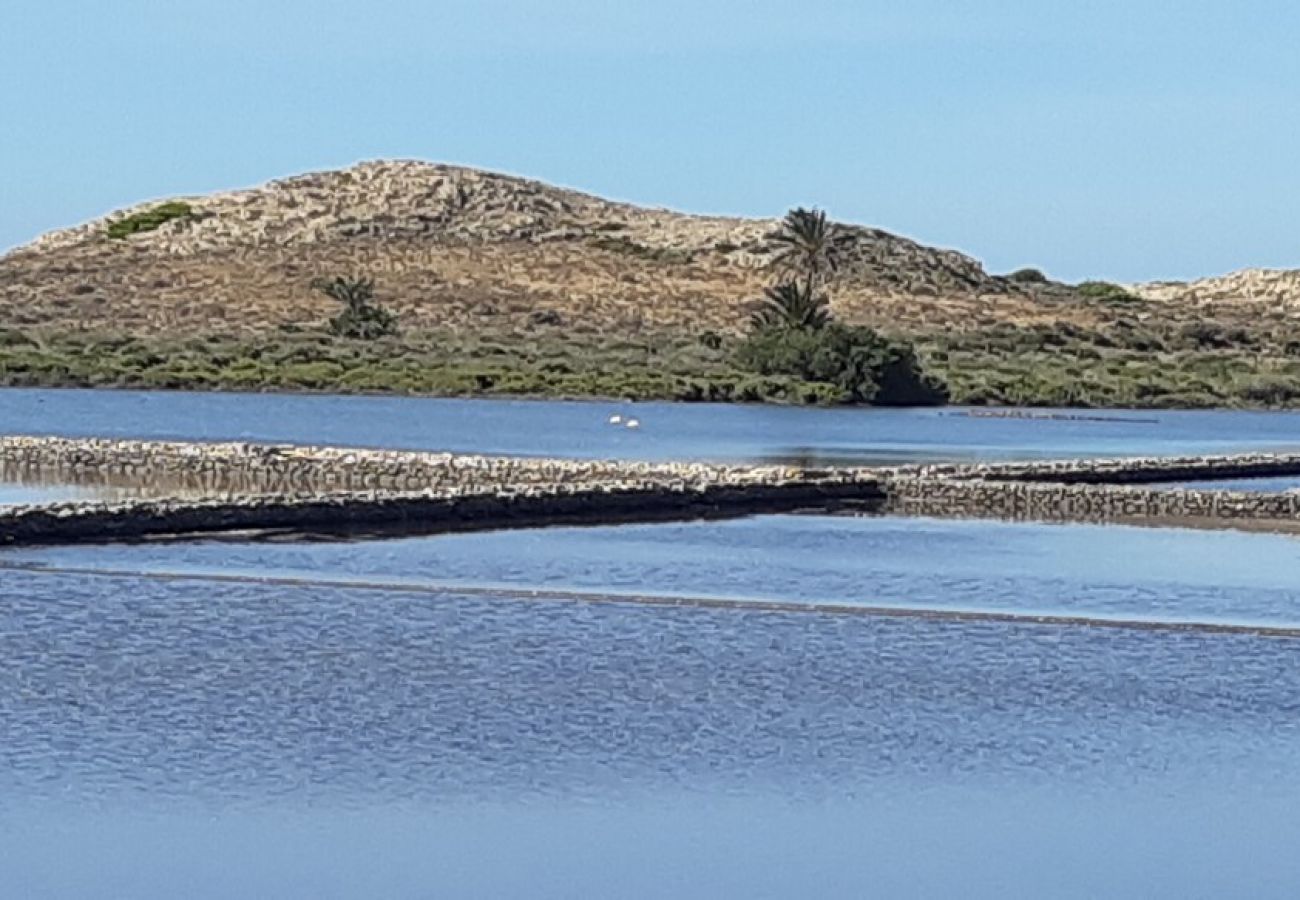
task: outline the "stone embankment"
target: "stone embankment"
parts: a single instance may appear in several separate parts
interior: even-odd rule
[[[816,480],[852,480],[856,469],[815,470],[777,466],[736,466],[682,462],[668,463],[489,456],[415,451],[314,447],[244,443],[198,443],[42,437],[0,437],[0,473],[15,481],[71,479],[94,483],[122,484],[147,482],[163,488],[205,489],[220,494],[352,491],[440,491],[526,485],[584,485],[638,482],[672,485],[761,484]]]
[[[601,524],[741,516],[749,514],[847,509],[878,510],[885,499],[876,481],[701,485],[637,483],[621,485],[553,485],[494,490],[411,493],[361,492],[298,496],[276,495],[184,500],[145,500],[122,503],[64,503],[0,510],[0,543],[13,545],[110,541],[220,532],[287,530],[330,534],[437,533],[568,524]]]
[[[1269,493],[1214,490],[1171,490],[1140,487],[1175,482],[1300,476],[1300,453],[1252,453],[1231,455],[1061,460],[910,467],[886,477],[887,512],[928,516],[1086,522],[1155,521],[1233,524],[1244,520],[1300,528],[1300,492]]]
[[[412,451],[349,449],[237,443],[194,443],[29,437],[0,438],[0,474],[12,481],[125,485],[133,481],[153,494],[125,502],[70,502],[0,510],[0,542],[10,544],[132,539],[158,535],[262,529],[344,532],[387,530],[429,532],[574,523],[589,524],[791,511],[800,509],[879,508],[884,498],[878,478],[866,470],[502,457]],[[206,496],[194,496],[196,488],[206,489]]]
[[[0,439],[0,477],[14,481],[138,485],[143,496],[126,502],[72,502],[0,509],[0,543],[17,544],[133,539],[164,535],[276,529],[329,532],[433,532],[565,524],[599,524],[799,511],[881,511],[917,515],[1008,518],[1082,522],[1152,520],[1300,527],[1300,492],[1273,493],[1144,489],[1140,483],[1300,474],[1300,454],[1280,454],[899,467],[886,469],[781,467],[518,458],[419,452],[226,443],[220,444],[13,437]]]
[[[1118,485],[942,478],[933,479],[906,477],[888,479],[884,488],[888,498],[884,510],[894,514],[970,518],[994,518],[1048,521],[1101,522],[1156,520],[1172,522],[1218,522],[1225,525],[1249,521],[1300,526],[1300,492],[1266,493],[1207,490],[1158,490]]]

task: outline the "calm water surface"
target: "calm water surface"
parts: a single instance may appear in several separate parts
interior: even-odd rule
[[[353,543],[194,543],[0,552],[0,896],[65,898],[648,897],[1295,897],[1300,888],[1300,641],[1243,634],[881,617],[797,609],[816,602],[1078,615],[1159,621],[1300,625],[1300,540],[1272,535],[981,522],[777,516],[727,522],[515,532]],[[1126,414],[1123,422],[972,419],[938,412],[822,411],[638,404],[636,433],[605,422],[621,405],[0,390],[0,431],[281,440],[523,453],[656,458],[875,460],[1216,451],[1300,444],[1296,416],[1249,414]],[[642,605],[628,594],[788,600],[789,610]],[[233,574],[302,578],[300,585],[213,580]]]
[[[0,481],[0,507],[79,500],[91,500],[100,498],[103,494],[92,486],[68,484],[25,484]]]
[[[1049,415],[1078,415],[1084,420],[971,417],[961,410],[828,410],[736,405],[479,400],[66,390],[0,390],[0,432],[183,439],[279,441],[495,453],[619,458],[872,463],[931,460],[1228,452],[1240,449],[1300,449],[1300,413],[1207,412],[1039,411]],[[607,423],[610,415],[637,416],[642,426],[634,431]]]
[[[55,567],[162,573],[235,573],[315,580],[454,587],[571,590],[596,596],[639,594],[998,612],[1041,613],[1109,618],[1300,626],[1300,537],[1223,531],[872,517],[764,516],[732,521],[531,530],[345,543],[267,543],[199,542],[173,545],[93,546],[9,552],[0,561]]]
[[[1149,487],[1168,489],[1218,490],[1253,492],[1283,492],[1300,490],[1300,477],[1293,476],[1246,478],[1154,484]]]

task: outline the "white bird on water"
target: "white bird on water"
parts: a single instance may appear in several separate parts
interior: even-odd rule
[[[609,423],[615,425],[622,423],[622,416],[618,414],[614,414],[609,417]]]
[[[625,422],[625,427],[631,429],[635,429],[640,427],[640,422],[635,418],[630,418]]]

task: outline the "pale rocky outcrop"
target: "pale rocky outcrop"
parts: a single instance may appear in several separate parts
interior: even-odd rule
[[[1129,289],[1139,296],[1153,301],[1191,306],[1212,306],[1233,303],[1243,303],[1286,308],[1300,307],[1300,269],[1245,269],[1228,274],[1189,281],[1158,281],[1132,285]]]

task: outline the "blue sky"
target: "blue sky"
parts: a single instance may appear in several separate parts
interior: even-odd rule
[[[250,185],[275,177],[377,157],[424,158],[514,172],[620,199],[701,212],[775,216],[794,204],[822,204],[835,218],[869,224],[970,253],[996,272],[1032,264],[1064,279],[1189,277],[1249,266],[1300,266],[1300,5],[1281,2],[967,0],[963,2],[620,0],[463,0],[459,2],[291,0],[6,0],[0,26],[0,248],[146,198]]]

